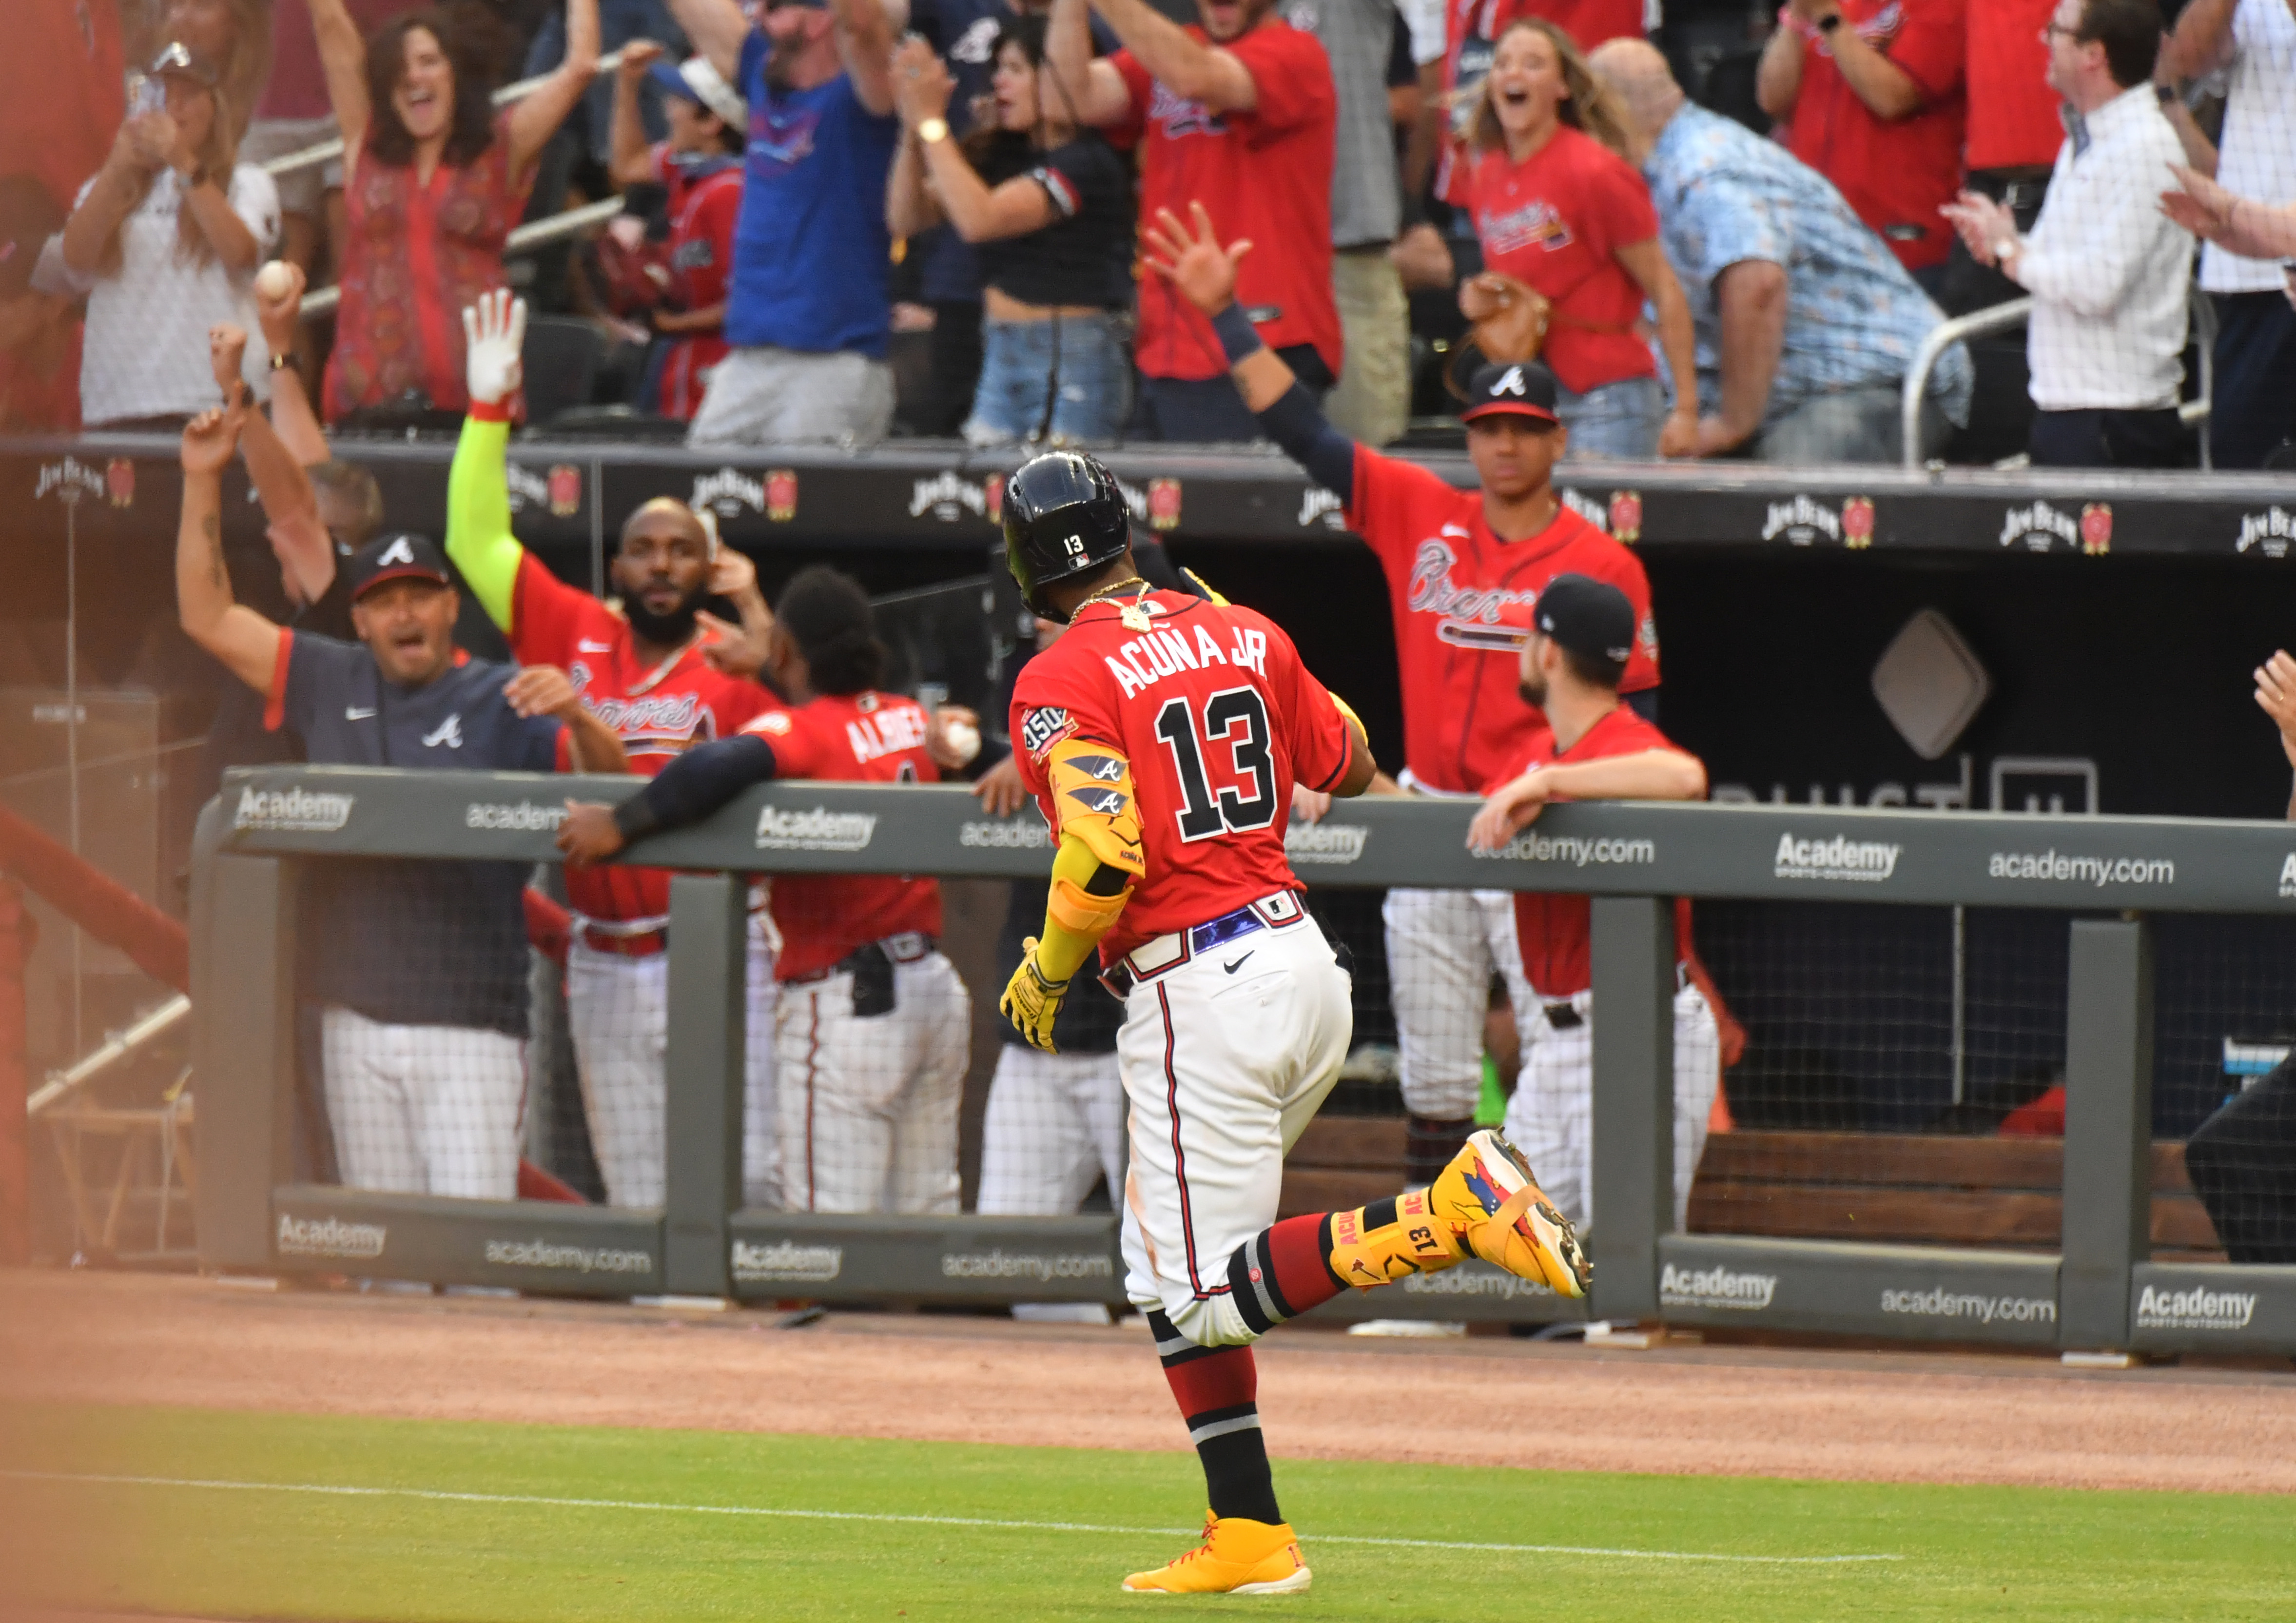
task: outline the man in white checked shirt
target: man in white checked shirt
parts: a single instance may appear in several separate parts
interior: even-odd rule
[[[2065,99],[2069,137],[2058,152],[2046,202],[2030,236],[2021,236],[2008,209],[1968,191],[1943,209],[1978,262],[1997,266],[2033,295],[2028,333],[2031,397],[2038,409],[2029,447],[2036,466],[2176,466],[2182,461],[2183,430],[2178,414],[2193,240],[2161,211],[2161,178],[2184,153],[2150,81],[2160,44],[2161,17],[2154,0],[2061,0],[2045,29],[2048,83]]]

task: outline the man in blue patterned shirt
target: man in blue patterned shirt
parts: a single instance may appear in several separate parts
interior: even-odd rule
[[[1689,104],[1661,53],[1641,41],[1616,40],[1597,49],[1592,65],[1623,111],[1628,152],[1651,185],[1664,250],[1689,300],[1696,332],[1702,406],[1697,455],[1743,453],[1771,463],[1895,462],[1901,453],[1900,404],[1904,378],[1922,342],[1944,318],[1883,242],[1858,220],[1833,185],[1775,144],[1732,120]],[[1935,455],[1968,414],[1974,373],[1964,346],[1951,346],[1934,369],[1922,421],[1922,455]]]

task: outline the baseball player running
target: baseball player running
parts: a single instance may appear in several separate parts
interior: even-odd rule
[[[1028,463],[1008,480],[1003,504],[1008,565],[1032,610],[1068,629],[1021,675],[1010,715],[1021,773],[1058,840],[1041,937],[1029,939],[1000,1007],[1032,1044],[1046,1049],[1073,979],[1097,949],[1104,982],[1126,1004],[1117,1053],[1132,1124],[1121,1237],[1129,1298],[1143,1309],[1205,1473],[1210,1504],[1204,1543],[1164,1568],[1125,1578],[1128,1591],[1259,1594],[1305,1591],[1311,1574],[1278,1507],[1256,1410],[1252,1340],[1351,1284],[1366,1289],[1478,1256],[1570,1296],[1583,1295],[1588,1273],[1570,1225],[1546,1201],[1522,1158],[1496,1132],[1475,1133],[1432,1184],[1356,1209],[1275,1220],[1284,1155],[1333,1084],[1351,1038],[1350,979],[1300,901],[1283,843],[1293,784],[1350,797],[1366,789],[1375,767],[1360,725],[1303,667],[1288,636],[1259,613],[1152,587],[1134,566],[1124,499],[1109,472],[1089,456],[1059,451]]]
[[[711,635],[697,620],[702,603],[714,594],[733,597],[748,620],[766,618],[750,561],[716,541],[690,508],[668,497],[647,501],[627,518],[609,570],[621,610],[559,580],[512,535],[505,465],[509,400],[519,388],[525,305],[497,290],[464,312],[470,408],[450,472],[447,552],[521,660],[565,668],[584,705],[619,734],[635,770],[650,775],[692,745],[726,736],[777,703],[758,684],[718,671],[704,658]],[[571,868],[566,878],[572,917],[566,965],[567,1007],[591,1139],[611,1204],[659,1207],[664,1192],[667,873],[655,868]],[[772,1203],[774,955],[760,901],[753,920],[747,975],[750,1028],[743,1157],[745,1197],[752,1206]]]
[[[525,1085],[528,947],[521,897],[527,870],[523,864],[400,859],[316,864],[306,887],[305,938],[314,954],[301,990],[322,1004],[325,1094],[343,1181],[348,1187],[501,1200],[514,1198]],[[365,646],[277,626],[234,600],[220,544],[220,472],[232,458],[242,404],[198,417],[183,434],[184,495],[176,567],[182,629],[245,684],[266,696],[266,725],[295,726],[313,763],[440,769],[625,772],[621,742],[582,707],[564,671],[461,660],[451,639],[459,602],[444,559],[428,538],[402,533],[376,537],[347,563],[351,619]]]
[[[953,1214],[959,1210],[958,1110],[970,1046],[970,996],[938,944],[942,922],[939,887],[931,879],[854,874],[779,874],[770,905],[781,934],[776,1059],[781,1204],[798,1210]],[[879,691],[886,654],[859,585],[837,570],[816,565],[799,572],[783,590],[767,640],[767,670],[793,703],[750,720],[734,737],[695,748],[664,767],[643,792],[616,808],[571,803],[557,842],[576,866],[597,864],[658,829],[684,826],[714,813],[754,783],[777,779],[882,783],[936,781],[934,726],[917,701]]]
[[[1520,758],[1520,773],[1495,785],[1470,827],[1469,845],[1485,852],[1501,849],[1552,801],[1585,799],[1700,799],[1707,793],[1703,765],[1620,701],[1618,690],[1634,643],[1636,612],[1623,592],[1586,576],[1564,573],[1548,583],[1533,607],[1510,605],[1505,618],[1529,634],[1519,660],[1523,695],[1546,718]],[[1588,901],[1586,897],[1522,892],[1513,898],[1523,971],[1541,1005],[1546,1033],[1531,1052],[1505,1117],[1507,1134],[1543,1169],[1553,1202],[1583,1232],[1591,1225],[1592,1045]],[[1676,904],[1677,992],[1674,1009],[1675,1223],[1680,1228],[1719,1079],[1720,1048],[1715,1015],[1689,974],[1691,903],[1678,898]]]
[[[1237,387],[1269,436],[1314,478],[1343,497],[1349,527],[1374,550],[1388,579],[1398,659],[1407,764],[1398,781],[1413,792],[1470,799],[1520,760],[1540,716],[1517,694],[1513,658],[1518,634],[1499,623],[1508,604],[1531,602],[1554,576],[1570,570],[1613,582],[1633,602],[1638,625],[1623,691],[1656,698],[1658,647],[1646,578],[1635,554],[1560,503],[1549,478],[1568,441],[1554,411],[1554,380],[1541,365],[1484,366],[1472,376],[1464,415],[1479,488],[1457,490],[1431,471],[1373,452],[1337,433],[1234,301],[1235,266],[1251,244],[1218,245],[1208,213],[1196,204],[1193,232],[1166,210],[1142,233],[1152,266],[1213,320]],[[1540,1037],[1537,1006],[1519,972],[1511,897],[1504,891],[1390,890],[1383,911],[1414,1181],[1432,1176],[1471,1128],[1480,1090],[1484,1021],[1494,971],[1506,980],[1525,1049]]]

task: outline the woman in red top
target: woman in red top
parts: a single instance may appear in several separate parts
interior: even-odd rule
[[[1697,428],[1697,383],[1692,323],[1685,299],[1657,241],[1658,223],[1646,184],[1619,152],[1625,143],[1600,88],[1569,36],[1550,21],[1525,17],[1509,25],[1499,37],[1474,116],[1469,201],[1487,271],[1526,283],[1551,301],[1552,311],[1542,358],[1558,380],[1558,414],[1571,437],[1567,455],[1637,460],[1692,454]],[[1656,308],[1658,333],[1676,383],[1669,414],[1640,321],[1645,299]],[[1497,308],[1497,285],[1479,276],[1461,285],[1461,307],[1471,321]]]
[[[487,15],[474,7],[424,8],[391,20],[363,42],[341,0],[309,0],[329,93],[342,135],[347,238],[340,246],[341,299],[324,389],[324,414],[330,424],[383,406],[395,420],[439,414],[452,427],[464,410],[463,308],[504,282],[503,244],[522,209],[541,150],[595,76],[599,35],[596,0],[568,0],[569,47],[562,65],[536,91],[497,116],[492,105]]]

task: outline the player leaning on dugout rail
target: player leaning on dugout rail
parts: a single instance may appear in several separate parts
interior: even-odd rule
[[[1045,1048],[1076,974],[1097,954],[1104,981],[1126,1004],[1117,1054],[1134,1132],[1121,1226],[1128,1298],[1146,1314],[1163,1368],[1203,1465],[1210,1504],[1204,1544],[1166,1566],[1123,1580],[1131,1592],[1298,1593],[1311,1576],[1278,1506],[1258,1417],[1252,1340],[1352,1285],[1368,1289],[1478,1258],[1571,1297],[1583,1295],[1589,1275],[1570,1225],[1547,1203],[1522,1159],[1496,1133],[1476,1133],[1431,1185],[1353,1209],[1275,1219],[1283,1156],[1334,1084],[1351,1039],[1350,977],[1300,901],[1283,842],[1294,782],[1344,797],[1363,793],[1376,770],[1361,724],[1308,671],[1284,631],[1255,611],[1154,587],[1137,572],[1126,507],[1113,478],[1094,458],[1062,451],[1032,460],[1008,480],[1003,502],[1007,562],[1030,609],[1068,629],[1021,673],[1009,717],[1020,772],[1057,840],[1042,936],[1029,940],[1000,1006],[1023,1035]]]

